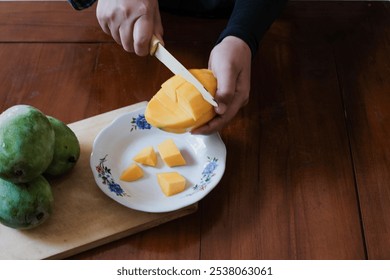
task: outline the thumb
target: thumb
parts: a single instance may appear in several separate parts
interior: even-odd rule
[[[235,93],[236,89],[236,81],[237,79],[236,74],[230,71],[223,70],[215,73],[215,75],[217,79],[217,89],[215,97],[216,102],[218,103],[218,107],[216,109],[216,113],[221,115],[225,113],[227,108],[231,102],[234,98]]]

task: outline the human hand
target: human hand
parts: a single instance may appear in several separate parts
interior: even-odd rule
[[[126,51],[135,53],[140,56],[145,56],[149,54],[149,45],[153,34],[155,34],[160,40],[162,42],[163,29],[161,21],[158,3],[158,0],[99,0],[97,6],[96,14],[99,23],[104,32],[112,36],[115,41],[123,47]]]
[[[194,134],[208,134],[219,131],[231,121],[241,108],[248,103],[250,88],[251,66],[251,51],[248,45],[242,40],[233,36],[228,36],[222,40],[219,44],[215,46],[210,55],[209,62],[209,68],[217,79],[217,90],[215,98],[218,104],[218,108],[215,108],[217,114],[210,122],[190,132]]]

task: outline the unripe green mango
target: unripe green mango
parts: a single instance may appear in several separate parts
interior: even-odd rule
[[[22,183],[30,181],[43,173],[47,168],[53,159],[55,135],[52,127],[46,116],[40,110],[28,105],[16,105],[3,112],[0,116],[0,177],[15,183]]]
[[[31,229],[41,224],[49,218],[52,212],[53,204],[53,197],[51,187],[46,179],[41,175],[27,183],[22,183],[16,184],[6,180],[0,179],[0,223],[6,226],[17,229]]]
[[[49,166],[46,170],[44,174],[46,175],[57,176],[64,174],[71,170],[76,164],[79,158],[80,154],[80,147],[78,139],[74,132],[63,122],[51,116],[47,116],[53,128],[55,133],[55,137],[54,152],[53,159]]]

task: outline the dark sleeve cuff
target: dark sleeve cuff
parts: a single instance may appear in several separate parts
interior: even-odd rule
[[[97,1],[95,0],[67,0],[72,6],[74,9],[78,10],[82,10],[91,6]]]
[[[279,15],[287,2],[287,0],[236,0],[233,10],[228,22],[227,26],[220,35],[217,41],[219,44],[226,36],[234,36],[239,38],[246,42],[251,50],[252,58],[256,54],[261,40],[262,38],[274,21]]]
[[[246,32],[239,27],[227,27],[227,28],[223,30],[219,37],[217,41],[217,44],[221,42],[225,37],[232,36],[239,38],[245,42],[249,47],[251,51],[253,58],[256,53],[259,45],[258,40],[259,39],[251,37],[251,35]]]

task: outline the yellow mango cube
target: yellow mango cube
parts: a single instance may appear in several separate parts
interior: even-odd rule
[[[169,167],[185,165],[187,163],[186,162],[180,151],[172,139],[167,139],[158,145],[158,150],[160,155],[163,160]]]
[[[142,177],[143,177],[143,171],[140,166],[139,166],[135,163],[133,163],[123,171],[120,177],[121,180],[129,182],[137,180]]]
[[[157,156],[152,146],[148,146],[148,147],[143,148],[137,155],[133,157],[133,160],[139,163],[146,165],[155,167],[157,164]]]
[[[161,189],[166,196],[171,196],[180,192],[184,191],[186,183],[186,179],[181,175],[177,172],[168,172],[164,173],[158,173],[157,176],[158,182],[161,188]]]

